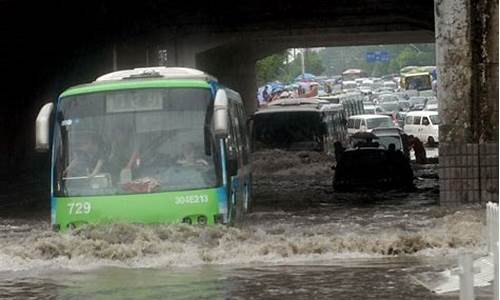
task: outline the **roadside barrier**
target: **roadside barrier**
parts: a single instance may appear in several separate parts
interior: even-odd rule
[[[494,299],[499,299],[499,268],[498,264],[499,246],[499,222],[498,205],[497,203],[489,202],[487,205],[487,217],[488,239],[488,251],[490,256],[493,256],[493,263],[494,267],[493,269],[494,273],[493,288]]]
[[[493,299],[499,299],[499,280],[498,275],[499,269],[498,265],[499,225],[498,204],[496,203],[489,202],[486,208],[486,212],[488,247],[488,257],[483,258],[474,262],[471,254],[464,254],[459,257],[458,264],[458,270],[451,273],[459,276],[460,296],[460,300],[474,300],[474,285],[481,281],[485,282],[489,281],[493,278]],[[488,274],[479,274],[483,268],[488,269]],[[474,274],[478,274],[479,278],[474,278]],[[493,276],[491,276],[491,272],[493,272]],[[481,265],[481,267],[474,267],[477,266]]]
[[[494,255],[493,254],[495,250],[494,248],[497,244],[499,240],[499,224],[498,205],[497,203],[489,202],[487,204],[487,219],[488,241],[488,251],[490,255]]]

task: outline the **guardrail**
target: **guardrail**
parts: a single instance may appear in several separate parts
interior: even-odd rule
[[[490,256],[493,256],[493,266],[494,276],[493,285],[494,299],[499,299],[499,274],[498,276],[499,268],[498,262],[499,248],[499,220],[498,203],[489,202],[487,205],[487,218],[488,240],[488,251]]]
[[[499,223],[498,204],[496,203],[488,202],[487,205],[487,217],[486,215],[487,220],[488,240],[488,251],[490,255],[493,255],[499,239]]]
[[[460,289],[460,300],[474,300],[474,285],[480,281],[486,282],[491,280],[493,276],[493,299],[499,299],[499,280],[498,276],[499,268],[498,264],[499,232],[499,225],[498,204],[496,203],[489,202],[486,208],[486,212],[488,247],[488,257],[483,258],[474,262],[471,254],[464,254],[459,257],[459,262],[458,270],[451,273],[460,277],[459,285]],[[485,274],[480,274],[479,278],[475,282],[474,274],[480,273],[482,268],[486,268],[488,273],[486,277]],[[474,266],[478,266],[481,265],[481,268]]]

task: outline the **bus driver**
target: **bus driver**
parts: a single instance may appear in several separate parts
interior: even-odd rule
[[[201,159],[196,159],[195,156],[194,145],[191,143],[187,143],[182,146],[182,151],[183,157],[177,160],[177,164],[179,164],[183,166],[208,166],[208,162],[206,160],[199,158]]]
[[[99,173],[103,165],[104,160],[102,157],[102,145],[96,135],[88,134],[83,134],[80,142],[73,152],[73,156],[68,166],[63,172],[63,176],[86,176],[91,178]]]

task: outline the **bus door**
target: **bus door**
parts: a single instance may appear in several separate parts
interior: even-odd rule
[[[247,178],[249,168],[248,145],[246,130],[242,130],[246,126],[244,118],[242,120],[236,101],[230,101],[229,106],[229,130],[230,134],[228,138],[228,177],[229,223],[240,222],[244,212],[244,207],[245,193],[248,185]]]

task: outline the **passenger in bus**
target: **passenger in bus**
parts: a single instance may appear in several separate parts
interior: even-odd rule
[[[75,177],[76,176],[86,176],[90,178],[95,176],[100,172],[104,162],[103,148],[101,140],[95,135],[84,134],[79,138],[80,140],[72,154],[71,160],[67,167],[63,172],[63,176]]]
[[[182,158],[181,158],[177,160],[177,164],[179,164],[183,166],[207,166],[209,165],[207,161],[201,158],[196,158],[195,156],[194,145],[191,143],[187,143],[182,146]]]

